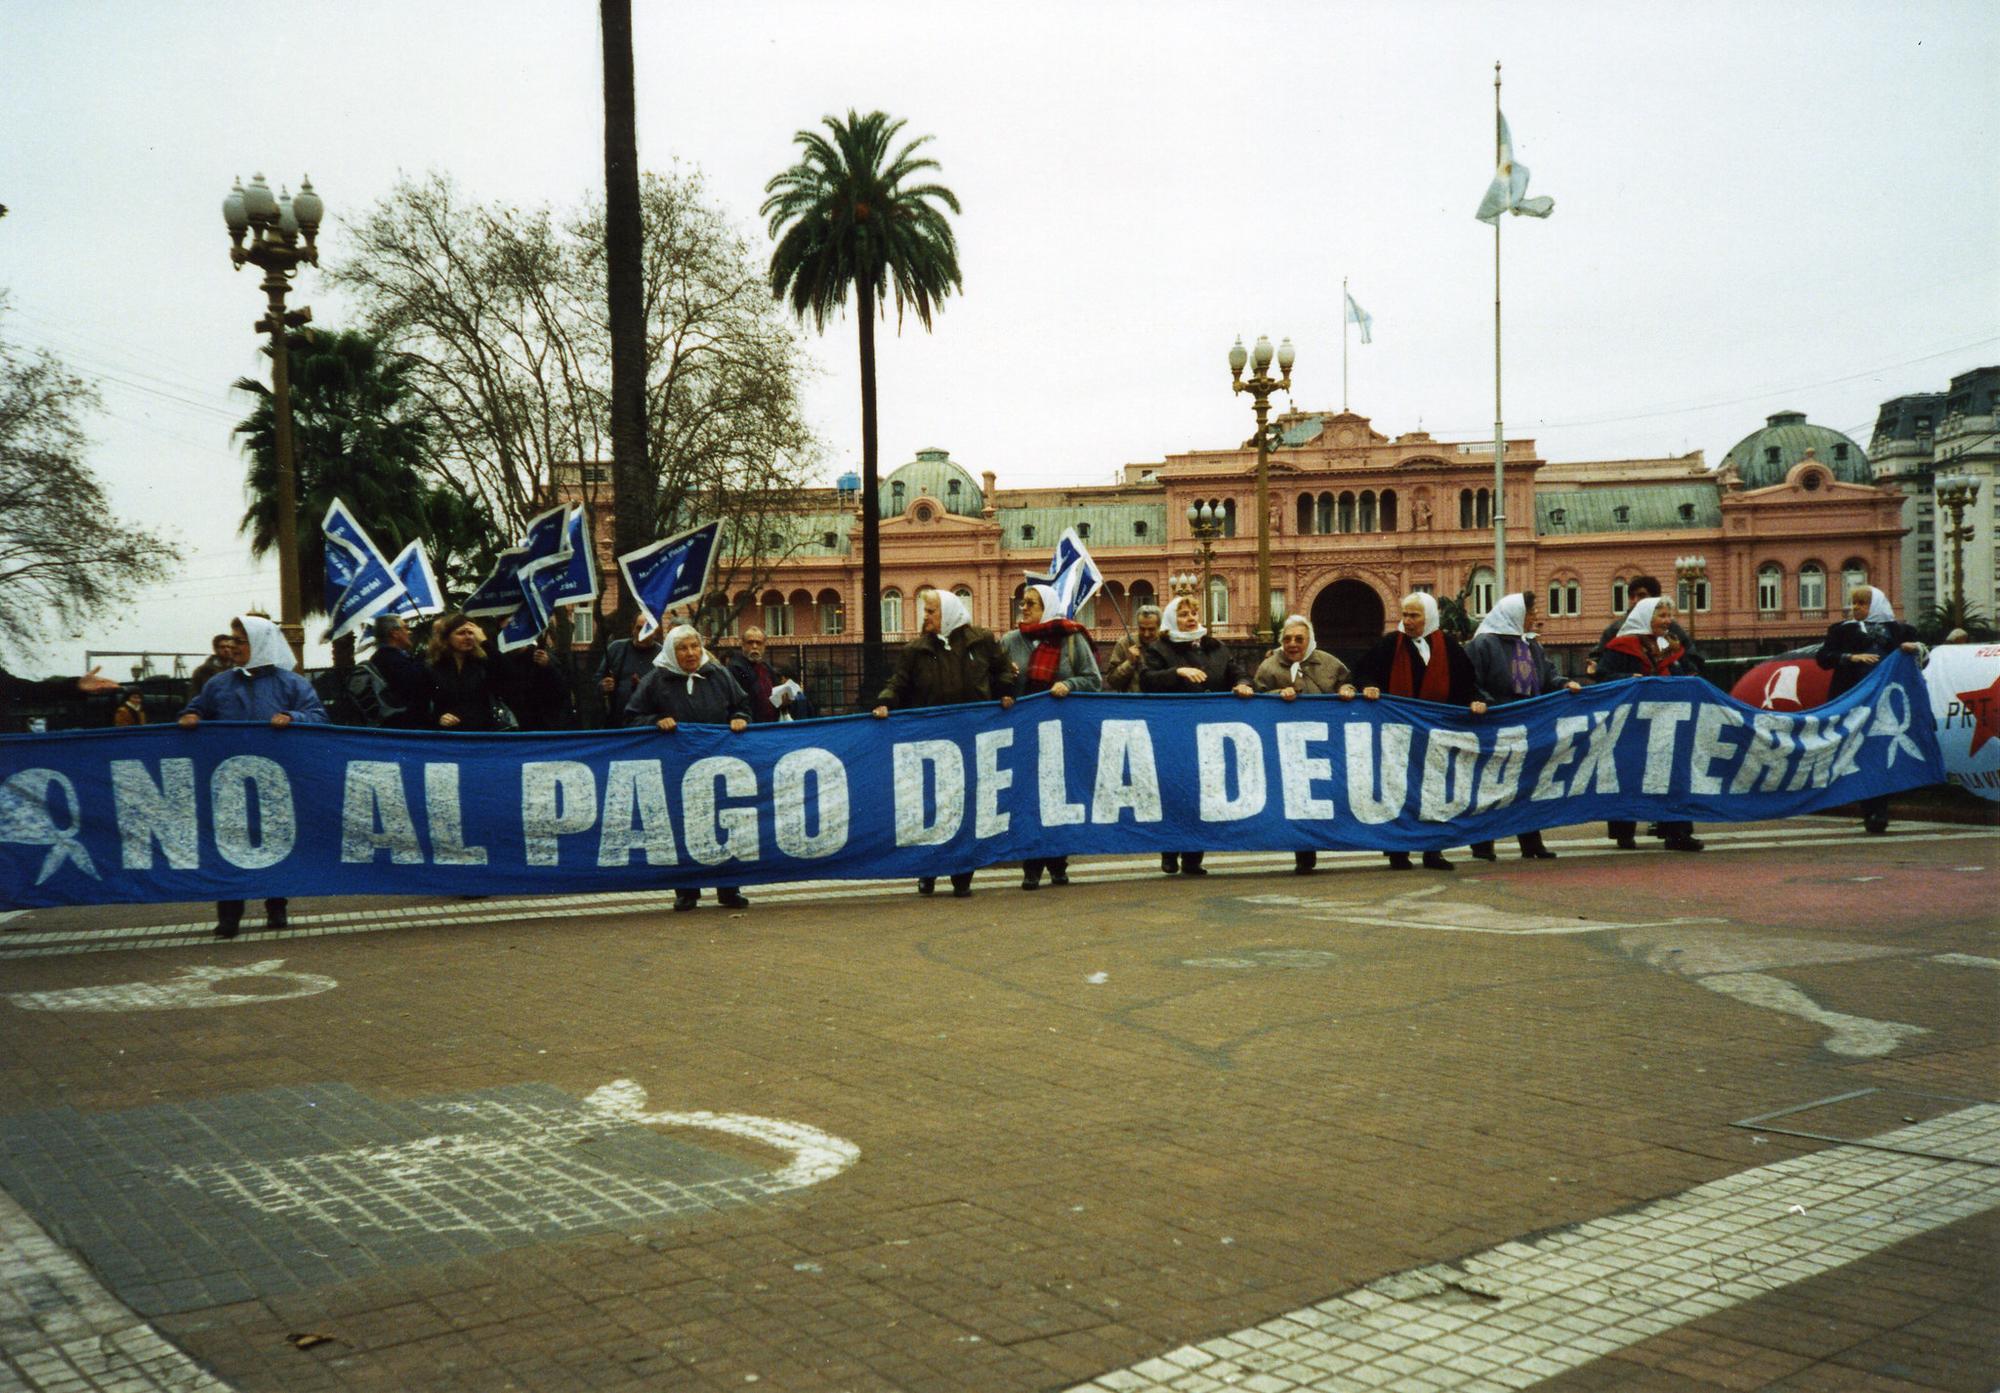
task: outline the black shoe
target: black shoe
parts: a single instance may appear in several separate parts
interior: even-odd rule
[[[676,912],[692,911],[697,908],[700,894],[699,889],[680,889],[675,891],[675,902],[673,907]]]
[[[284,930],[288,928],[288,906],[286,901],[282,899],[266,900],[266,930]]]
[[[1176,874],[1179,869],[1179,859],[1177,853],[1161,853],[1161,871],[1166,874]]]
[[[923,896],[929,896],[934,893],[936,882],[936,877],[920,877],[917,881],[917,892]]]
[[[1024,872],[1021,887],[1025,891],[1035,891],[1041,889],[1039,872],[1031,873]]]
[[[740,909],[749,907],[749,901],[738,889],[732,888],[718,889],[717,900],[719,905],[725,908],[734,909]]]
[[[1864,817],[1863,824],[1865,831],[1872,835],[1885,835],[1889,825],[1889,815],[1885,812],[1871,812]]]
[[[1691,836],[1680,836],[1665,839],[1664,846],[1666,850],[1676,852],[1700,852],[1704,850],[1706,844],[1699,839]]]
[[[967,898],[971,896],[972,888],[973,872],[951,875],[952,894],[956,898]]]
[[[1483,842],[1470,845],[1470,855],[1475,859],[1490,862],[1497,862],[1497,854],[1494,842]]]
[[[1071,883],[1066,868],[1050,868],[1049,875],[1049,882],[1051,886],[1066,886]]]
[[[214,931],[214,938],[225,940],[233,940],[238,936],[244,904],[241,900],[217,902],[217,925]]]
[[[1521,847],[1520,854],[1522,859],[1557,859],[1557,853],[1541,844],[1537,843],[1530,846]]]
[[[1386,854],[1388,859],[1388,868],[1397,871],[1404,871],[1414,869],[1407,852],[1391,852]]]
[[[1635,851],[1639,849],[1636,837],[1626,836],[1614,839],[1615,846],[1619,849],[1629,851]]]
[[[1312,874],[1316,867],[1316,851],[1297,851],[1295,855],[1295,874],[1302,875]]]
[[[1423,853],[1422,864],[1425,869],[1451,871],[1455,870],[1454,865],[1445,858],[1441,852],[1432,851]]]
[[[213,931],[213,936],[219,940],[232,940],[238,937],[239,925],[232,923],[219,923]]]

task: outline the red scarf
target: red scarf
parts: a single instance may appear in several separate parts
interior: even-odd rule
[[[1635,659],[1640,665],[1640,675],[1671,676],[1674,665],[1683,655],[1683,647],[1677,643],[1672,643],[1665,649],[1658,648],[1650,635],[1628,634],[1613,638],[1606,646],[1607,651],[1615,651]]]
[[[1035,643],[1026,675],[1029,685],[1044,689],[1052,686],[1056,678],[1069,634],[1082,631],[1082,626],[1074,620],[1056,619],[1033,625],[1022,625],[1020,633]]]
[[[1392,695],[1418,698],[1443,703],[1449,702],[1451,685],[1448,656],[1443,635],[1435,631],[1429,637],[1432,655],[1420,679],[1414,678],[1414,665],[1417,660],[1412,651],[1413,645],[1407,635],[1399,630],[1395,633],[1396,651],[1391,666],[1387,692]]]

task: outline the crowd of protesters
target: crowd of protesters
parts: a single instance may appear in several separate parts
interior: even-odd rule
[[[1133,614],[1134,632],[1112,643],[1102,671],[1085,625],[1063,615],[1056,591],[1038,583],[1023,588],[1018,626],[999,636],[975,623],[965,598],[935,589],[920,591],[921,631],[899,650],[871,709],[877,719],[902,711],[1088,692],[1339,698],[1373,701],[1386,694],[1464,708],[1471,715],[1553,692],[1579,692],[1583,683],[1563,677],[1536,637],[1532,594],[1503,595],[1464,645],[1442,630],[1437,600],[1422,591],[1403,597],[1398,623],[1349,667],[1319,646],[1310,620],[1294,613],[1279,625],[1278,644],[1252,668],[1207,630],[1195,596],[1177,596],[1165,610],[1145,604]],[[259,721],[276,728],[336,721],[404,731],[475,732],[561,730],[575,725],[578,713],[568,682],[544,639],[504,654],[489,651],[484,627],[454,611],[433,621],[421,659],[406,621],[385,615],[371,625],[372,652],[363,662],[332,670],[332,688],[319,690],[294,670],[293,651],[269,618],[246,613],[212,641],[212,655],[194,674],[179,725],[192,730],[205,720]],[[609,643],[596,675],[607,727],[651,727],[666,735],[685,725],[715,725],[739,733],[752,725],[811,718],[814,707],[795,677],[770,664],[766,634],[751,626],[722,660],[687,623],[661,632],[640,619],[630,636]],[[1606,630],[1585,664],[1585,679],[1598,684],[1701,672],[1702,660],[1656,580],[1641,576],[1630,584],[1630,612]],[[1817,656],[1837,697],[1898,649],[1922,655],[1914,629],[1897,619],[1884,591],[1863,584],[1852,591],[1849,617],[1830,626]],[[52,700],[121,690],[94,671],[81,678],[29,684],[0,671],[0,700]],[[1069,884],[1068,856],[1058,855],[1022,862],[1023,890]],[[1687,821],[1662,821],[1651,829],[1669,851],[1698,852],[1704,847]],[[1201,849],[1162,853],[1162,873],[1204,876]],[[1639,849],[1637,823],[1613,820],[1606,833],[1621,850]],[[217,936],[237,936],[244,902],[219,904]],[[1554,859],[1538,830],[1517,837],[1523,859]],[[1887,797],[1862,804],[1867,832],[1888,828]],[[117,706],[117,725],[145,723],[136,695]],[[736,909],[749,903],[738,886],[718,885],[718,903]],[[953,895],[970,895],[975,866],[949,875]],[[1453,870],[1441,846],[1420,853],[1425,869]],[[286,901],[266,900],[267,927],[286,926]],[[676,910],[696,908],[700,889],[677,889]],[[1392,870],[1414,870],[1409,852],[1385,852]],[[1298,874],[1315,870],[1316,852],[1295,852]],[[1475,859],[1496,860],[1493,841],[1472,843]],[[934,878],[918,879],[919,894],[935,893]]]

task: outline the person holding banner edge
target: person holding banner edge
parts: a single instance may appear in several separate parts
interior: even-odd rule
[[[1062,614],[1061,602],[1053,586],[1032,583],[1023,590],[1019,626],[1000,638],[1000,649],[1016,670],[1013,689],[1015,699],[1045,691],[1058,700],[1073,691],[1099,691],[1103,682],[1083,624]],[[1037,890],[1045,869],[1052,887],[1068,885],[1068,855],[1024,859],[1022,890]]]
[[[429,668],[436,728],[469,732],[513,729],[515,719],[501,700],[485,650],[485,632],[477,621],[460,612],[443,614],[432,626],[428,647]]]
[[[892,711],[981,702],[998,698],[1003,710],[1013,706],[1012,685],[1016,674],[991,632],[972,623],[968,604],[957,595],[929,588],[917,596],[922,616],[920,634],[897,653],[895,664],[871,714],[878,719],[887,718]],[[953,897],[970,897],[974,870],[950,875]],[[935,891],[935,876],[918,877],[918,894],[929,895]]]
[[[1534,596],[1526,592],[1503,596],[1486,615],[1465,650],[1477,684],[1489,707],[1524,700],[1562,687],[1572,694],[1582,691],[1580,682],[1563,680],[1529,627],[1533,622]],[[1540,829],[1518,834],[1519,855],[1524,859],[1555,859],[1557,854],[1545,846]],[[1471,852],[1473,858],[1491,862],[1497,859],[1494,841],[1473,842]]]
[[[1827,699],[1838,698],[1867,676],[1882,659],[1899,650],[1916,655],[1920,666],[1925,665],[1925,653],[1913,627],[1898,620],[1884,590],[1863,584],[1851,590],[1848,619],[1832,624],[1815,658],[1817,665],[1832,672]],[[1889,827],[1889,795],[1882,795],[1862,800],[1863,825],[1868,834],[1884,835]]]
[[[1639,600],[1628,614],[1617,635],[1607,643],[1597,667],[1599,684],[1635,678],[1683,675],[1683,664],[1695,665],[1686,647],[1674,636],[1676,609],[1671,600],[1655,597]],[[1705,844],[1693,836],[1692,822],[1662,820],[1659,825],[1667,851],[1690,853],[1703,851]],[[1607,823],[1607,833],[1621,850],[1637,850],[1637,823],[1630,820],[1613,820]]]
[[[683,725],[726,725],[733,734],[746,730],[752,713],[751,700],[727,668],[708,652],[697,629],[682,622],[667,633],[652,672],[642,681],[625,708],[627,726],[653,725],[663,734],[670,734]],[[733,910],[749,906],[737,885],[717,885],[717,904]],[[674,909],[678,912],[695,910],[700,900],[700,887],[676,888]]]
[[[1170,624],[1147,651],[1145,668],[1140,673],[1140,690],[1151,693],[1231,692],[1247,699],[1255,694],[1233,653],[1215,639],[1201,622],[1200,604],[1193,595],[1180,595],[1169,608]],[[1204,850],[1162,854],[1162,871],[1192,876],[1208,874],[1203,866]]]
[[[1329,695],[1351,680],[1351,673],[1337,657],[1317,647],[1314,627],[1304,615],[1293,614],[1286,617],[1279,629],[1279,647],[1266,657],[1254,675],[1253,686],[1259,693],[1274,693],[1289,703],[1301,695]],[[1295,851],[1295,874],[1311,874],[1316,867],[1317,852],[1311,849]]]

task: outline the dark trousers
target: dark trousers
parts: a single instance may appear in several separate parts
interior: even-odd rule
[[[1682,840],[1692,836],[1693,826],[1691,821],[1663,821],[1659,825],[1662,838],[1671,841]],[[1636,837],[1637,825],[1636,821],[1611,821],[1607,823],[1608,835],[1615,840],[1631,839]]]
[[[225,900],[217,902],[217,917],[219,926],[232,930],[239,928],[247,902],[240,900]],[[284,898],[271,898],[264,901],[267,921],[284,916],[289,902]]]

